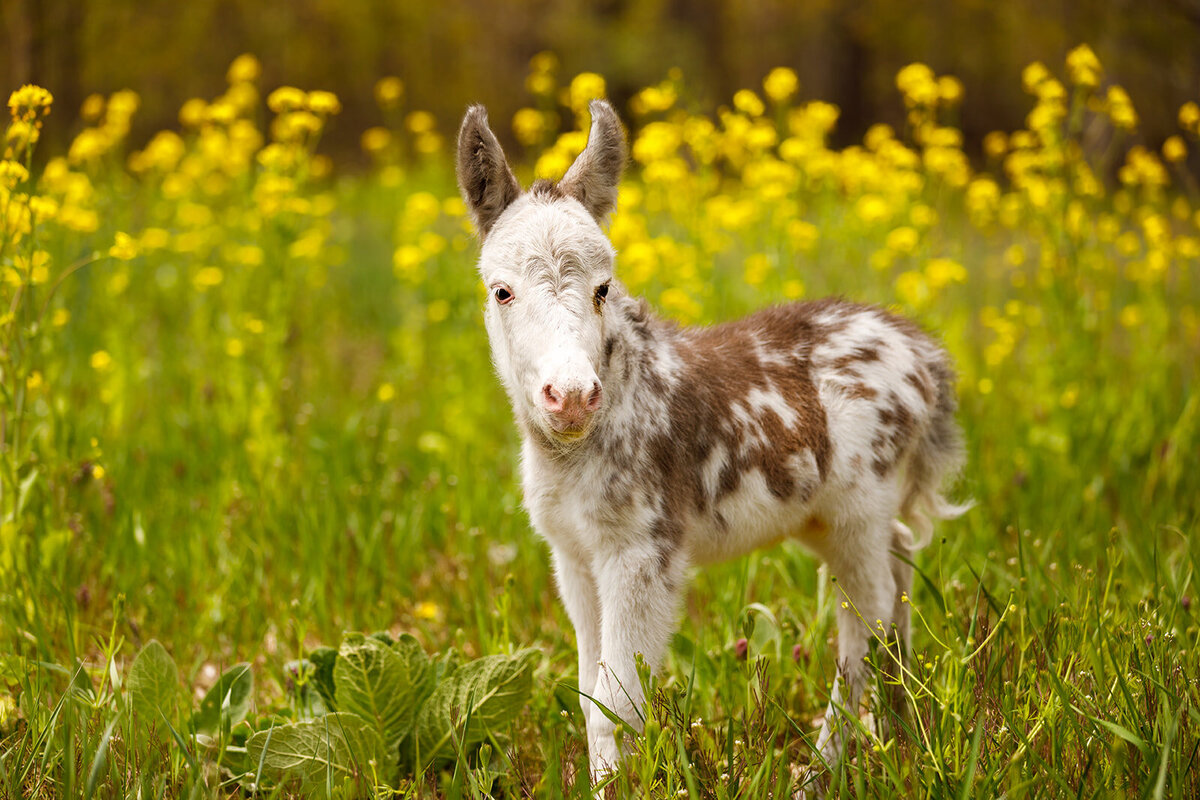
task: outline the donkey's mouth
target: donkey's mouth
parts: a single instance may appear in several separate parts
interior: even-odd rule
[[[547,431],[553,439],[562,442],[577,442],[587,437],[592,427],[592,418],[590,417],[580,420],[572,420],[568,422],[556,419],[552,417],[547,420]]]

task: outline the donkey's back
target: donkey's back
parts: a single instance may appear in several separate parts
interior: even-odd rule
[[[834,299],[772,307],[736,321],[708,327],[682,328],[656,321],[637,300],[613,305],[623,321],[610,336],[611,375],[605,386],[622,379],[627,386],[609,391],[618,401],[594,436],[595,458],[616,458],[622,481],[639,490],[625,493],[624,501],[649,507],[659,534],[684,546],[692,562],[711,562],[786,538],[796,538],[822,554],[845,537],[838,530],[861,527],[867,519],[884,527],[900,510],[924,532],[930,516],[945,516],[954,508],[941,501],[937,486],[960,462],[951,369],[944,351],[914,324],[877,308]],[[611,495],[611,483],[600,480],[594,490]],[[633,333],[619,341],[622,327]]]

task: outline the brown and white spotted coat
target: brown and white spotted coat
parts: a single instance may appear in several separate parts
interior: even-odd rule
[[[614,277],[614,251],[598,225],[612,207],[626,152],[620,123],[608,104],[596,100],[588,146],[559,185],[541,182],[522,193],[479,106],[469,110],[459,135],[459,182],[483,242],[478,269],[492,293],[484,311],[495,365],[510,397],[522,436],[523,499],[536,529],[551,546],[559,587],[578,638],[580,689],[638,729],[643,699],[634,666],[637,652],[657,669],[673,634],[688,567],[728,559],[791,537],[824,559],[850,602],[838,612],[840,685],[836,685],[817,745],[826,764],[837,762],[844,746],[839,708],[855,709],[864,678],[863,656],[874,633],[862,620],[896,626],[902,652],[908,641],[908,608],[899,598],[911,585],[910,555],[930,533],[933,519],[957,516],[966,508],[945,503],[938,488],[962,461],[951,366],[945,352],[913,323],[873,307],[833,299],[768,308],[736,322],[690,329],[656,318],[644,301],[629,296]],[[592,771],[597,776],[615,767],[620,755],[609,719],[584,698]],[[919,542],[898,516],[917,529]]]

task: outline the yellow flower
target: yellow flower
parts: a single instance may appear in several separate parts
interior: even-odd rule
[[[31,120],[44,113],[48,113],[53,100],[51,93],[42,87],[30,84],[26,84],[19,89],[11,93],[8,104],[13,119]]]
[[[361,143],[363,150],[368,153],[374,155],[378,155],[387,149],[390,145],[392,141],[392,137],[391,133],[388,129],[376,126],[368,129],[362,134]]]
[[[937,82],[937,86],[939,97],[946,105],[951,106],[957,105],[962,99],[964,92],[963,84],[957,77],[947,75],[938,78]]]
[[[405,123],[407,128],[411,133],[416,134],[428,133],[434,130],[436,126],[436,119],[430,112],[424,111],[415,111],[408,114],[405,119]]]
[[[886,238],[886,245],[889,250],[905,255],[911,255],[915,250],[919,242],[919,234],[914,228],[907,226],[901,226],[891,231]]]
[[[43,385],[43,377],[40,371],[35,370],[28,375],[26,379],[26,387],[28,391],[35,391]]]
[[[762,101],[754,91],[747,89],[743,89],[736,92],[733,98],[733,105],[740,111],[750,117],[757,117],[762,115],[765,111],[765,107]]]
[[[226,354],[233,358],[240,358],[244,353],[245,349],[244,344],[241,339],[235,338],[230,338],[226,340],[225,346]]]
[[[1180,126],[1186,130],[1196,133],[1200,133],[1200,106],[1195,102],[1190,101],[1182,105],[1178,113],[1178,121]]]
[[[180,109],[179,116],[180,123],[185,127],[192,128],[198,128],[208,120],[207,107],[207,103],[203,100],[199,98],[191,98],[185,102]]]
[[[933,72],[928,66],[922,63],[914,63],[906,66],[897,73],[896,80],[897,87],[904,96],[906,104],[911,107],[924,107],[936,105],[939,95],[939,88]]]
[[[1181,136],[1173,135],[1168,138],[1164,143],[1162,147],[1163,156],[1167,161],[1175,163],[1185,160],[1187,156],[1187,148]]]
[[[1119,314],[1119,320],[1121,325],[1128,329],[1139,327],[1144,323],[1145,316],[1141,307],[1136,304],[1131,304],[1124,307]]]
[[[1109,116],[1117,127],[1127,130],[1136,129],[1138,118],[1128,94],[1122,87],[1114,85],[1109,87],[1107,97]]]
[[[943,287],[951,283],[964,283],[967,277],[967,271],[961,264],[950,259],[938,258],[927,262],[925,269],[925,275],[930,287],[935,290]]]
[[[394,387],[391,383],[385,382],[380,385],[376,393],[378,401],[385,404],[394,398],[396,393]]]
[[[1030,93],[1036,93],[1038,87],[1042,82],[1051,78],[1049,71],[1040,61],[1036,61],[1026,66],[1022,73],[1022,82],[1026,91]]]
[[[255,56],[247,53],[239,55],[231,63],[227,73],[227,80],[229,84],[242,83],[253,83],[259,79],[261,72],[261,65]]]
[[[101,465],[97,464],[93,464],[91,468],[91,474],[92,478],[98,481],[103,479],[106,474],[105,468]]]
[[[193,278],[193,284],[199,291],[203,291],[221,284],[224,277],[222,270],[219,267],[210,266],[200,269]]]
[[[107,371],[112,365],[112,359],[109,353],[104,350],[100,350],[93,353],[90,359],[90,364],[92,368],[98,371]]]
[[[110,247],[108,252],[109,256],[124,261],[129,261],[138,255],[138,243],[133,237],[123,232],[118,231],[115,235],[115,243]]]
[[[4,160],[0,162],[0,186],[8,189],[12,189],[29,178],[29,174],[26,168],[18,162],[10,160]]]
[[[40,134],[36,123],[24,120],[14,120],[10,125],[5,135],[6,144],[13,152],[20,153],[38,141]]]
[[[580,113],[587,108],[589,102],[593,99],[606,97],[606,83],[604,78],[596,73],[584,72],[575,76],[568,89],[568,104],[573,111]]]
[[[769,72],[763,81],[763,89],[768,98],[779,105],[785,102],[799,89],[799,81],[795,71],[785,67],[777,67]]]
[[[1098,85],[1101,72],[1101,65],[1095,54],[1087,44],[1081,44],[1069,53],[1066,60],[1068,74],[1073,83],[1092,89]]]
[[[751,286],[759,286],[763,283],[770,273],[771,269],[771,264],[769,259],[765,254],[757,253],[749,256],[745,259],[743,267],[744,277],[745,282]]]
[[[414,614],[417,618],[425,620],[434,620],[439,619],[442,613],[441,609],[436,603],[429,601],[423,601],[417,604],[414,610]]]
[[[80,113],[82,118],[87,121],[93,122],[99,119],[104,112],[106,103],[104,96],[98,93],[92,93],[82,102]]]
[[[377,81],[374,87],[374,94],[377,104],[385,110],[395,109],[399,106],[404,94],[404,85],[400,78],[393,76],[387,76]]]
[[[267,98],[267,104],[271,111],[277,114],[289,111],[294,111],[304,108],[306,101],[306,94],[300,89],[288,86],[284,86],[274,90]]]
[[[514,115],[512,122],[512,128],[518,140],[522,145],[531,146],[541,142],[545,136],[548,128],[545,115],[536,109],[526,107],[518,110]]]
[[[306,98],[308,110],[320,115],[330,115],[339,113],[341,110],[341,105],[339,100],[335,94],[330,91],[313,91],[308,93]]]
[[[51,323],[54,327],[59,328],[63,327],[70,321],[70,311],[63,308],[57,308],[54,312],[51,318]]]

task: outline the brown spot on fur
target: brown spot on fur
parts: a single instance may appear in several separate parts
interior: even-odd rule
[[[920,395],[923,401],[928,405],[934,401],[934,392],[927,375],[922,375],[915,372],[910,372],[905,377],[907,382],[914,386]]]
[[[672,392],[662,394],[669,407],[670,429],[656,434],[647,442],[647,451],[663,494],[666,514],[701,513],[722,497],[736,490],[747,471],[760,471],[770,492],[781,500],[815,491],[816,483],[798,486],[793,460],[811,457],[821,481],[826,477],[832,453],[824,410],[810,376],[810,352],[815,344],[826,339],[826,327],[816,323],[814,317],[828,307],[822,303],[770,308],[739,321],[711,327],[687,330],[674,342],[683,367]],[[730,409],[756,389],[779,394],[793,411],[798,422],[789,427],[777,413],[768,409],[753,416],[765,442],[746,442],[747,430],[735,422]],[[726,456],[712,497],[705,488],[702,468],[719,446]],[[758,356],[761,350],[772,355],[771,363],[763,363]]]
[[[859,382],[849,387],[845,392],[846,396],[851,399],[872,400],[876,398],[878,394],[877,390],[863,383]]]
[[[883,477],[893,469],[913,443],[916,430],[916,419],[913,413],[901,400],[894,390],[888,393],[888,405],[879,409],[879,421],[881,430],[871,444],[876,456],[872,465],[877,475]]]
[[[880,360],[880,348],[883,343],[875,342],[869,345],[856,346],[853,351],[834,360],[831,364],[832,368],[839,372],[850,371],[851,366],[861,363],[868,363]]]

